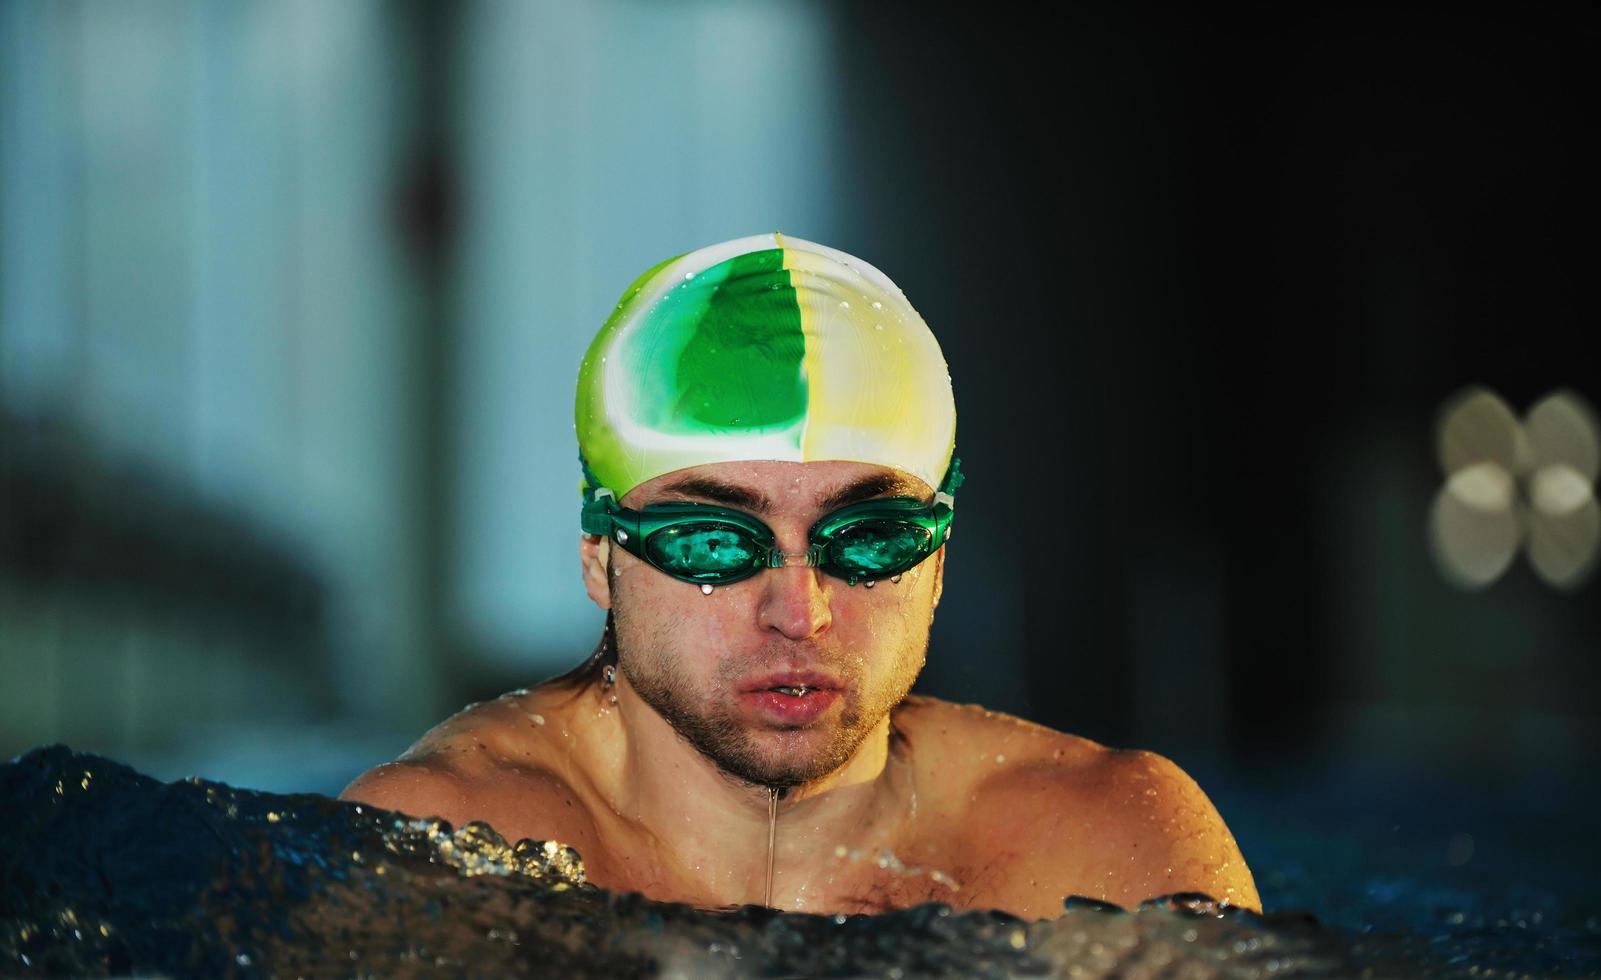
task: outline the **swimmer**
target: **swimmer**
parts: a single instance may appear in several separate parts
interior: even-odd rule
[[[867,263],[827,247],[775,234],[714,245],[655,266],[631,285],[589,349],[578,378],[576,423],[583,479],[579,552],[584,589],[608,617],[601,641],[591,657],[561,678],[466,709],[433,729],[399,759],[360,775],[341,796],[420,816],[486,821],[507,838],[557,839],[581,852],[589,880],[605,888],[709,908],[753,903],[812,913],[873,913],[934,901],[1043,919],[1061,915],[1065,895],[1086,896],[1129,908],[1152,896],[1195,891],[1256,911],[1261,901],[1237,845],[1204,792],[1171,761],[1150,752],[1117,750],[996,712],[908,694],[924,663],[961,482],[950,375],[934,337],[895,284]]]

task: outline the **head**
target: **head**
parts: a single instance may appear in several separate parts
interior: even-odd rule
[[[726,773],[748,782],[784,786],[812,781],[842,766],[910,689],[924,663],[931,622],[943,585],[943,548],[896,579],[854,585],[805,564],[770,569],[709,591],[667,575],[604,538],[587,537],[581,542],[585,587],[593,601],[612,613],[618,668],[632,688],[686,740]],[[754,461],[706,464],[656,478],[630,492],[622,503],[635,509],[659,502],[694,501],[728,505],[737,499],[772,529],[779,548],[791,554],[805,552],[809,528],[843,499],[860,493],[933,496],[933,490],[911,475],[863,463]],[[761,703],[769,688],[798,684],[822,690],[831,702],[815,717],[799,720],[777,716]]]
[[[579,383],[577,425],[585,475],[585,535],[580,546],[586,590],[608,615],[609,638],[588,667],[614,657],[625,682],[684,739],[727,774],[749,782],[786,787],[816,779],[842,766],[908,692],[924,661],[932,615],[940,597],[953,482],[954,404],[942,355],[921,319],[884,275],[843,253],[774,235],[712,246],[657,266],[631,286],[586,356]],[[666,504],[726,507],[763,535],[763,558],[736,578],[703,588],[643,549],[603,515],[650,513]],[[834,560],[828,518],[877,500],[935,515],[927,545],[899,575],[859,577]]]

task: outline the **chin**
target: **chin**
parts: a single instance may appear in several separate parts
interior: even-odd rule
[[[838,728],[809,728],[809,729],[769,732],[754,736],[748,743],[747,769],[761,775],[756,781],[770,785],[798,785],[817,780],[837,770],[849,762],[862,743],[862,737],[842,741]]]

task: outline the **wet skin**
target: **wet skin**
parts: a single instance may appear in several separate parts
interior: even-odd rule
[[[710,907],[762,902],[766,875],[769,783],[790,786],[778,809],[773,906],[817,913],[877,912],[932,900],[1044,919],[1061,913],[1063,895],[1083,895],[1127,906],[1159,894],[1196,890],[1257,910],[1260,900],[1236,844],[1207,798],[1175,764],[1148,752],[1119,751],[980,708],[905,695],[925,659],[929,625],[940,596],[947,546],[901,578],[866,589],[803,567],[779,567],[705,595],[598,538],[580,544],[584,583],[593,601],[614,613],[620,662],[614,687],[546,685],[468,708],[429,732],[401,758],[358,777],[342,797],[457,822],[485,820],[508,838],[560,839],[582,853],[590,880],[603,887]],[[760,515],[786,552],[803,551],[809,526],[852,494],[932,496],[916,478],[869,464],[744,462],[696,466],[643,484],[624,497],[626,507],[673,499],[723,503]],[[766,684],[804,673],[832,691],[812,717],[799,719],[763,705]]]

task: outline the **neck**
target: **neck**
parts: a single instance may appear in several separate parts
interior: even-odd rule
[[[710,904],[761,903],[765,893],[771,788],[731,777],[689,744],[618,673],[614,687],[594,695],[608,710],[598,715],[601,730],[598,788],[616,814],[636,831],[659,880],[678,883]],[[852,851],[882,845],[905,809],[907,775],[890,754],[890,722],[886,715],[843,766],[815,780],[787,788],[778,801],[775,904],[781,907],[815,876],[826,871],[840,846]]]

